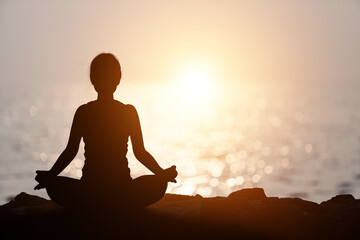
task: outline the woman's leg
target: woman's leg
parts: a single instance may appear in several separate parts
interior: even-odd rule
[[[132,196],[136,207],[144,207],[152,204],[160,200],[165,194],[167,186],[167,181],[164,180],[155,175],[145,175],[137,178],[133,180],[132,189]]]
[[[57,176],[50,179],[46,184],[46,189],[50,198],[57,203],[63,206],[77,208],[84,208],[93,207],[100,204],[102,205],[100,201],[111,202],[116,200],[116,191],[110,191],[111,194],[99,193],[102,192],[92,193],[92,189],[88,184],[84,184],[81,180],[60,176]],[[128,204],[132,205],[135,207],[144,207],[152,204],[160,200],[165,194],[167,186],[167,181],[164,180],[155,175],[144,175],[133,180],[130,189],[131,189],[129,193],[130,199],[121,197],[121,201],[117,201],[118,204],[123,201],[123,205],[129,206]]]
[[[49,196],[52,200],[59,204],[63,206],[70,207],[77,207],[84,203],[85,194],[85,189],[83,189],[83,185],[80,180],[61,176],[57,176],[50,179],[46,184],[46,189]]]

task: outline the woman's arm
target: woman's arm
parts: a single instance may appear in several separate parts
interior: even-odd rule
[[[130,136],[132,144],[133,151],[136,158],[146,167],[155,174],[159,174],[163,172],[163,170],[159,165],[151,154],[145,149],[143,139],[142,132],[138,115],[136,109],[131,104],[130,106]]]
[[[37,175],[35,179],[39,184],[36,185],[34,189],[37,190],[45,188],[50,179],[62,172],[71,161],[73,160],[77,153],[79,148],[79,144],[81,139],[81,120],[80,122],[81,117],[81,113],[80,106],[76,112],[73,121],[71,129],[68,143],[65,149],[59,157],[53,166],[49,171],[42,171],[40,170],[36,171]]]
[[[131,130],[130,132],[130,136],[135,157],[146,167],[156,175],[162,176],[166,181],[176,182],[175,178],[177,175],[176,167],[174,166],[164,170],[159,165],[151,154],[145,149],[143,139],[139,118],[135,107],[130,105],[130,125]]]
[[[71,129],[69,138],[68,143],[65,149],[59,157],[53,166],[49,171],[51,175],[55,175],[55,176],[62,172],[75,157],[78,151],[81,138],[82,134],[81,133],[81,107],[79,107],[75,113]]]

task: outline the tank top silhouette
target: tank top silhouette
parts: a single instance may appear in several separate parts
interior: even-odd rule
[[[115,100],[107,102],[93,101],[83,105],[79,108],[81,119],[80,126],[82,135],[85,145],[85,164],[83,168],[83,173],[82,180],[89,182],[99,182],[109,184],[116,183],[116,185],[129,183],[131,181],[130,170],[128,167],[128,162],[126,157],[128,140],[130,133],[130,127],[128,114],[129,106]]]

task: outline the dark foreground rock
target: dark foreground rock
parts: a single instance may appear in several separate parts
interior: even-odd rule
[[[132,213],[118,212],[103,212],[98,210],[82,212],[65,209],[53,202],[39,197],[21,193],[8,203],[0,206],[0,239],[160,239],[360,239],[360,201],[349,195],[339,195],[320,204],[296,198],[288,198],[266,197],[263,189],[256,188],[252,189],[245,189],[232,193],[227,197],[203,198],[199,196],[190,196],[167,194],[161,201],[147,208]]]

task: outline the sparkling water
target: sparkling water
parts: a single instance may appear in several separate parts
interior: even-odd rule
[[[165,82],[153,83],[148,81],[138,82],[123,82],[114,97],[123,102],[132,104],[137,108],[142,126],[146,149],[154,156],[163,168],[176,164],[179,175],[176,184],[169,184],[168,193],[210,196],[226,196],[233,191],[247,187],[263,187],[268,196],[299,197],[318,202],[325,200],[336,194],[349,193],[360,198],[360,108],[359,87],[357,83],[332,83],[327,85],[295,84],[290,83],[274,85],[242,83],[230,83],[221,85],[204,98],[200,88],[198,96],[191,95]],[[49,169],[66,146],[74,112],[78,106],[96,98],[95,92],[88,82],[77,82],[60,86],[48,84],[34,86],[27,82],[22,86],[9,84],[0,89],[0,147],[1,151],[0,166],[0,203],[22,191],[47,197],[44,190],[34,191],[35,181],[35,169]],[[84,162],[82,142],[79,153],[69,166],[61,174],[80,179]],[[133,178],[150,172],[137,161],[132,152],[130,141],[128,158]]]

